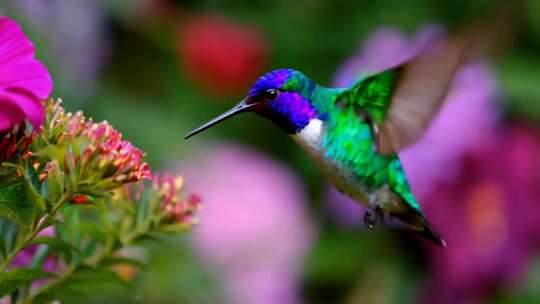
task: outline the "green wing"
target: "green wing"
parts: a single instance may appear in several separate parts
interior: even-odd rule
[[[386,117],[391,101],[392,93],[395,87],[397,77],[399,73],[398,69],[390,69],[368,77],[359,80],[346,93],[348,96],[344,99],[350,102],[352,106],[356,106],[364,110],[377,124],[382,124]]]
[[[374,131],[377,144],[377,151],[381,154],[392,154],[413,143],[421,137],[428,125],[439,109],[448,91],[457,69],[462,62],[462,44],[447,41],[439,41],[431,47],[420,53],[409,62],[391,69],[360,79],[351,88],[344,92],[345,96],[341,99],[358,109],[358,114],[367,115],[374,125]]]

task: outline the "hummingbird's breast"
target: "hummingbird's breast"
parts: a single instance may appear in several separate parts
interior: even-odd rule
[[[368,203],[367,198],[369,194],[368,188],[356,177],[354,170],[345,166],[335,159],[328,157],[324,148],[323,141],[327,131],[326,127],[323,121],[319,119],[312,119],[307,126],[291,137],[302,147],[321,169],[323,173],[338,190],[359,202],[364,203]]]

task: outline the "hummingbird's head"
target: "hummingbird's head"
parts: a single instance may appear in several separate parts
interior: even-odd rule
[[[300,72],[292,69],[279,69],[270,72],[259,78],[251,88],[246,96],[241,102],[231,109],[197,128],[187,135],[186,139],[228,118],[244,112],[253,112],[270,120],[290,134],[294,134],[298,132],[308,125],[311,119],[317,118],[317,111],[311,101],[311,97],[316,84]]]

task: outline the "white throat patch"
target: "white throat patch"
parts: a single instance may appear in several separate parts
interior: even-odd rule
[[[310,150],[319,150],[321,147],[321,143],[323,132],[323,121],[316,119],[311,119],[308,125],[301,130],[301,131],[297,133],[292,136],[295,141],[300,145]]]

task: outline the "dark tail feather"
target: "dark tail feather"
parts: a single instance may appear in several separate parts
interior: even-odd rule
[[[412,208],[408,212],[404,212],[397,214],[391,214],[398,218],[413,229],[417,231],[421,236],[430,241],[436,245],[442,247],[446,247],[446,243],[444,240],[425,217],[422,213]]]

